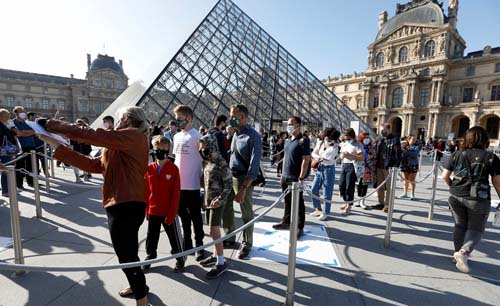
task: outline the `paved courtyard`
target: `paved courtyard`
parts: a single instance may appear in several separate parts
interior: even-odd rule
[[[324,225],[331,244],[339,260],[340,267],[298,264],[296,271],[296,305],[500,305],[500,230],[491,227],[492,213],[483,240],[473,254],[471,264],[472,274],[457,273],[452,260],[453,247],[451,239],[453,224],[450,212],[447,207],[447,188],[440,180],[438,184],[434,220],[428,221],[427,216],[431,194],[431,177],[417,187],[417,201],[396,200],[391,249],[383,248],[386,214],[380,211],[355,208],[352,215],[344,217],[339,214],[338,204],[333,207],[333,217],[325,223],[307,215],[307,225]],[[19,194],[24,255],[26,264],[71,266],[88,265],[107,265],[117,263],[109,238],[105,213],[100,201],[100,189],[61,184],[52,184],[50,194],[42,187],[43,219],[36,219],[33,195],[30,189]],[[173,262],[164,262],[153,266],[146,276],[151,292],[149,296],[152,305],[278,305],[284,302],[287,278],[287,263],[257,260],[237,260],[235,249],[226,249],[225,254],[229,259],[230,270],[219,279],[209,281],[205,279],[206,270],[196,263],[193,256],[189,256],[184,273],[173,273]],[[96,272],[48,273],[34,272],[15,278],[10,277],[12,271],[0,271],[0,306],[32,305],[69,306],[86,305],[136,305],[133,300],[120,298],[116,292],[127,285],[123,272],[117,270]],[[280,193],[278,181],[273,171],[265,191],[257,190],[255,194],[255,210],[257,214],[272,203]],[[3,201],[0,205],[0,236],[7,237],[11,235],[8,203]],[[278,222],[284,210],[280,204],[261,221]],[[56,178],[73,182],[74,177],[71,170],[56,168]],[[166,235],[160,237],[159,256],[168,256],[170,250]],[[0,261],[14,262],[12,248],[0,248]],[[144,222],[140,232],[140,257],[144,258],[146,226]],[[312,212],[310,198],[306,197],[307,213]],[[99,184],[102,177],[94,176],[91,183]],[[371,197],[367,204],[375,205],[376,197]],[[424,174],[432,167],[428,164],[423,167]],[[334,200],[339,201],[336,183]],[[235,207],[239,218],[239,206],[235,203]],[[205,242],[212,241],[207,235]]]

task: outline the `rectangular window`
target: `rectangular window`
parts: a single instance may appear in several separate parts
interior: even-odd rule
[[[492,86],[491,97],[491,101],[499,101],[500,99],[500,85],[494,85],[496,86]]]
[[[470,87],[468,88],[464,88],[463,91],[463,102],[472,102],[473,100],[474,88]]]
[[[30,108],[32,108],[32,98],[25,98],[24,102],[25,107],[29,109]]]
[[[88,101],[84,100],[80,100],[80,110],[84,112],[88,112],[89,110],[89,106]]]
[[[496,63],[495,66],[495,72],[500,72],[500,63]]]
[[[420,98],[419,105],[422,107],[424,107],[428,105],[430,97],[430,88],[422,88],[420,91]]]
[[[13,107],[14,105],[14,97],[12,96],[7,96],[6,98],[7,102],[7,106],[9,107]]]
[[[58,106],[61,110],[65,110],[65,101],[63,100],[59,100],[58,102]]]
[[[86,93],[83,89],[81,92],[82,97],[83,96],[87,95],[86,94]]]
[[[379,106],[379,96],[377,92],[373,99],[373,106],[374,108],[378,108]]]
[[[344,86],[344,92],[347,92],[349,89],[349,85],[347,84],[345,85]]]
[[[359,83],[358,86],[358,90],[362,90],[362,83]]]
[[[42,109],[46,109],[45,110],[49,108],[49,100],[47,99],[42,99]]]
[[[475,74],[475,67],[473,66],[468,66],[466,69],[466,76],[471,77],[469,76],[474,76]]]

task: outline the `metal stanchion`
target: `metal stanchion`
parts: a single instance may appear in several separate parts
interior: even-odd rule
[[[432,194],[431,199],[428,216],[428,219],[431,220],[433,219],[434,208],[436,193],[437,184],[438,172],[439,168],[438,166],[439,160],[438,162],[435,156],[433,167],[434,167],[433,172],[433,173]]]
[[[286,300],[285,304],[288,306],[294,305],[294,296],[295,292],[294,285],[295,278],[296,256],[298,221],[299,194],[299,183],[293,181],[291,189],[291,215],[290,230],[289,247],[288,268],[287,289],[286,296]]]
[[[55,169],[56,163],[54,158],[53,157],[53,150],[54,149],[50,148],[50,152],[51,152],[50,156],[51,156],[50,162],[51,172],[51,177],[54,178],[55,178]]]
[[[48,151],[49,153],[49,147],[45,142],[44,145],[44,155],[45,167],[48,175],[48,169],[49,161],[47,160],[47,156],[49,156]],[[54,161],[52,157],[50,160],[51,177],[55,178],[54,174],[55,170],[54,169]],[[50,156],[52,156],[52,150],[50,150],[51,152]]]
[[[48,160],[46,156],[48,155],[47,152],[48,152],[47,148],[47,144],[45,142],[44,144],[44,155],[43,159],[44,167],[46,171],[46,173],[44,173],[46,177],[45,181],[46,191],[49,192],[50,192],[50,183],[48,177]],[[53,175],[52,177],[54,177]]]
[[[418,176],[421,177],[422,169],[422,162],[423,156],[422,151],[420,151],[419,162],[418,166],[419,166],[418,172]]]
[[[41,218],[42,216],[42,212],[40,198],[39,184],[38,173],[38,164],[37,155],[35,150],[31,150],[30,152],[31,156],[32,172],[33,178],[33,185],[35,197],[35,201],[36,213],[37,218]]]
[[[391,179],[390,177],[391,185],[390,196],[388,200],[389,201],[388,206],[388,213],[387,218],[386,229],[384,237],[384,247],[389,249],[390,245],[392,222],[393,212],[394,208],[395,192],[397,180],[397,173],[398,169],[396,168],[391,168],[390,171]]]
[[[20,218],[17,197],[16,188],[17,190],[15,167],[13,166],[7,166],[8,176],[9,199],[10,203],[10,208],[11,226],[13,241],[13,245],[15,257],[15,264],[24,264],[24,259],[22,245],[20,223]],[[16,271],[14,275],[21,275],[25,273],[25,271]]]

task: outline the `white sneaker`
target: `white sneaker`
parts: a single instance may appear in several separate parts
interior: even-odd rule
[[[323,212],[319,217],[318,220],[321,221],[326,221],[328,218],[328,214],[327,214]]]
[[[311,213],[309,214],[310,216],[317,217],[321,216],[322,212],[321,210],[317,209],[316,209]]]
[[[456,268],[461,272],[465,273],[469,273],[470,271],[470,269],[468,265],[468,256],[463,254],[459,252],[455,252],[454,255],[454,257],[456,261]]]

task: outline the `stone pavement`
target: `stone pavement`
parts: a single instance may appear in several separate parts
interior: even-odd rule
[[[355,208],[352,215],[345,217],[339,215],[338,205],[334,205],[332,218],[324,223],[307,215],[307,224],[324,224],[341,264],[342,268],[298,265],[296,271],[296,305],[500,305],[500,230],[491,228],[491,222],[470,263],[472,274],[457,273],[452,260],[453,247],[451,238],[453,227],[451,215],[447,207],[447,187],[439,180],[434,220],[426,220],[431,194],[431,177],[417,186],[417,201],[396,200],[391,248],[383,248],[386,214],[379,211]],[[113,264],[117,261],[110,243],[105,212],[101,205],[99,188],[88,188],[62,184],[53,186],[49,195],[42,188],[43,219],[36,219],[33,196],[29,189],[20,193],[21,225],[25,262],[31,265],[55,265],[68,266]],[[149,296],[152,305],[278,305],[284,302],[287,278],[287,264],[253,260],[237,260],[236,250],[226,249],[225,254],[229,259],[230,270],[219,279],[209,281],[205,279],[206,270],[197,264],[191,255],[184,273],[173,273],[173,262],[165,262],[153,266],[146,276],[151,292]],[[120,298],[116,292],[127,285],[124,274],[118,270],[96,272],[48,273],[34,272],[12,279],[10,271],[0,271],[0,306],[32,305],[69,306],[86,305],[136,305],[133,300]],[[263,194],[256,192],[255,209],[257,214],[281,193],[274,171]],[[3,201],[0,205],[0,236],[10,236],[9,206]],[[282,203],[264,218],[264,222],[278,222],[284,209]],[[158,256],[169,256],[169,245],[165,235],[161,235]],[[57,168],[56,178],[73,181],[72,170]],[[0,261],[13,262],[13,248],[0,250]],[[146,222],[140,230],[140,257],[144,258]],[[312,211],[309,197],[306,197],[307,214]],[[371,197],[367,204],[375,205],[376,197]],[[427,164],[422,172],[427,173],[432,168]],[[102,179],[96,176],[91,180],[98,184]],[[334,200],[339,200],[336,183]]]

